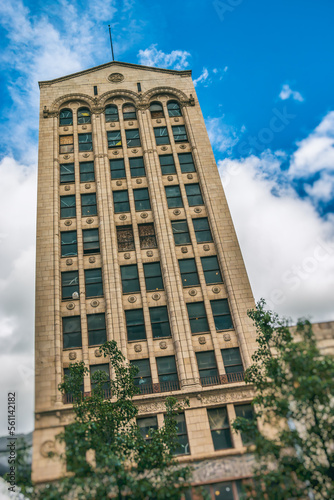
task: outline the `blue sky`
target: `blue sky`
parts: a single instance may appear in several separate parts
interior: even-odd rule
[[[0,0],[0,63],[3,76],[0,83],[2,111],[0,154],[0,169],[3,189],[0,201],[3,216],[0,223],[0,365],[6,374],[5,391],[18,388],[20,396],[20,406],[25,415],[19,422],[20,431],[32,429],[35,224],[39,89],[37,82],[65,75],[111,61],[108,24],[112,25],[116,60],[177,69],[192,69],[194,81],[249,275],[255,298],[265,297],[270,307],[294,320],[303,315],[315,321],[333,320],[334,258],[333,204],[334,178],[333,28],[332,24],[334,5],[330,0],[271,0],[174,1],[124,0],[53,1]]]

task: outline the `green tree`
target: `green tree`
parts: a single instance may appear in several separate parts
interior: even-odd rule
[[[334,495],[334,359],[319,352],[310,322],[306,320],[300,320],[293,334],[286,319],[281,319],[273,312],[265,310],[265,303],[262,298],[257,305],[257,309],[249,311],[248,315],[256,324],[258,349],[253,356],[254,363],[245,373],[245,381],[254,386],[256,395],[253,402],[256,410],[254,420],[237,418],[233,425],[248,441],[252,440],[256,463],[254,473],[247,498],[261,500],[261,499],[290,500],[310,498],[332,500]],[[273,428],[275,433],[269,433],[267,425]],[[260,419],[262,427],[256,423]]]

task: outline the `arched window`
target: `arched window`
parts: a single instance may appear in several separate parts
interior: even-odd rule
[[[124,120],[136,119],[136,110],[133,104],[128,103],[123,105],[123,116]]]
[[[150,104],[150,108],[151,118],[163,118],[164,116],[163,108],[162,104],[157,102],[154,102]]]
[[[78,111],[78,124],[82,124],[91,123],[91,119],[90,110],[87,108],[80,108]]]
[[[106,122],[114,122],[119,121],[118,112],[117,106],[113,105],[107,105],[105,111],[105,116]]]
[[[63,109],[60,111],[59,120],[59,125],[62,126],[69,125],[73,125],[73,118],[72,111],[69,109]]]
[[[169,101],[167,105],[169,117],[182,116],[182,115],[179,103],[175,101]]]

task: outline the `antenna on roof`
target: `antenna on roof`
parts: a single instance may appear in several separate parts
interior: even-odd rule
[[[111,33],[111,29],[110,25],[108,25],[109,29],[110,41],[112,56],[112,60],[114,61],[114,53],[112,39]]]

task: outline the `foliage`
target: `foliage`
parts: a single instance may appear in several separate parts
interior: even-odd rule
[[[256,420],[236,419],[233,426],[254,443],[256,462],[254,477],[247,498],[261,500],[261,499],[290,500],[310,498],[330,500],[334,498],[334,366],[334,358],[319,353],[310,322],[306,320],[299,320],[295,333],[291,333],[287,320],[279,318],[277,314],[264,310],[265,304],[262,298],[257,305],[257,309],[249,311],[248,315],[256,324],[258,349],[253,356],[254,363],[245,373],[245,381],[254,386],[256,393],[253,403],[256,410]],[[267,425],[275,428],[275,434],[269,433]],[[259,428],[256,421],[261,422]]]

